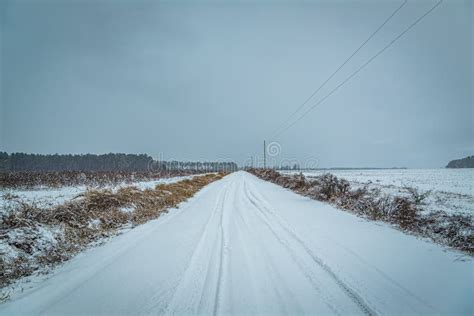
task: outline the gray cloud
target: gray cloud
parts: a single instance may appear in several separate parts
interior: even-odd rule
[[[240,163],[248,157],[259,153],[262,142],[401,2],[238,2],[223,4],[212,2],[117,2],[101,1],[45,2],[8,1],[1,6],[2,52],[2,150],[47,153],[66,153],[143,152],[158,157],[192,160],[230,158]],[[282,145],[281,158],[303,159],[316,156],[322,166],[388,166],[433,167],[443,166],[448,160],[473,153],[473,9],[471,1],[445,1],[442,5],[344,87],[292,128],[275,140]],[[409,2],[396,18],[331,81],[315,102],[432,5],[432,1]]]

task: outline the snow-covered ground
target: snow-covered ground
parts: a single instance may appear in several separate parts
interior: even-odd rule
[[[53,188],[43,187],[32,189],[23,190],[4,188],[0,188],[0,214],[7,204],[8,200],[4,198],[9,194],[19,197],[22,201],[29,202],[34,202],[41,206],[53,206],[61,204],[75,197],[89,189],[97,187],[77,186],[66,186],[58,188]],[[165,178],[155,180],[135,182],[135,183],[124,183],[113,185],[101,186],[100,189],[107,189],[116,190],[122,187],[135,186],[141,190],[149,188],[151,189],[160,184],[167,184],[177,182],[186,179],[191,179],[196,175],[191,175],[189,176],[184,176]]]
[[[207,186],[178,209],[171,210],[168,214],[117,237],[105,245],[88,250],[63,265],[48,277],[35,277],[23,284],[24,290],[12,294],[12,300],[0,306],[0,315],[32,314],[64,315],[81,314],[229,314],[467,314],[474,313],[474,266],[472,258],[398,231],[386,225],[365,220],[326,204],[301,196],[244,172],[237,172]]]
[[[385,193],[403,195],[408,192],[403,187],[409,187],[416,188],[421,192],[432,191],[426,199],[424,208],[431,211],[443,210],[449,213],[466,214],[474,215],[474,169],[379,169],[357,170],[346,170],[331,169],[327,170],[303,171],[303,174],[308,177],[317,176],[328,172],[349,181],[354,188],[368,184],[372,188],[379,188]],[[301,171],[282,171],[282,173],[289,174],[298,173]]]

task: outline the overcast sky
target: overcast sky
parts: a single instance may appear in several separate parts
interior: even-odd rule
[[[261,155],[262,143],[403,1],[228,2],[84,1],[7,1],[1,3],[1,123],[0,151],[44,153],[105,153],[110,152],[147,153],[156,158],[191,160],[212,160],[231,159],[242,165],[249,156]],[[474,154],[473,71],[473,1],[446,1],[344,86],[303,119],[276,139],[281,147],[280,159],[317,162],[318,166],[441,167],[452,159]],[[410,1],[314,98],[310,104],[314,104],[347,76],[432,6],[437,1]]]

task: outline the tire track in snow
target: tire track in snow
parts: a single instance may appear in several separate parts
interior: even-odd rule
[[[351,249],[343,245],[332,238],[325,236],[325,238],[335,245],[339,247],[351,255],[355,259],[359,262],[360,265],[371,269],[378,275],[388,283],[382,289],[388,292],[392,295],[403,295],[412,299],[422,305],[428,309],[430,313],[436,313],[435,308],[429,304],[424,300],[405,287],[388,275],[374,265],[369,262],[361,256]],[[403,302],[408,305],[413,306],[413,302]],[[399,293],[394,293],[389,290],[392,289],[396,290]],[[416,309],[412,308],[414,314],[416,313]]]
[[[256,299],[259,295],[259,293],[255,284],[255,279],[252,274],[251,263],[255,262],[255,257],[250,255],[249,250],[248,243],[245,243],[244,238],[247,234],[243,233],[244,229],[241,227],[246,224],[239,223],[238,212],[234,212],[237,213],[236,217],[232,217],[232,221],[230,221],[229,226],[232,224],[236,232],[232,237],[234,237],[239,246],[241,252],[242,251],[241,259],[243,259],[243,263],[239,267],[239,271],[248,271],[248,275],[245,276],[251,275],[250,279],[249,277],[248,291],[252,293],[249,296],[251,300],[251,306],[257,306],[257,299]],[[236,303],[238,304],[241,302],[231,302],[230,311],[231,314],[234,310],[232,305]],[[258,313],[254,310],[248,314],[256,314]],[[229,273],[231,276],[233,274]],[[250,302],[246,302],[247,304]]]
[[[327,265],[317,256],[313,252],[297,234],[282,219],[266,206],[264,205],[269,203],[268,202],[264,202],[256,197],[248,188],[245,184],[245,190],[246,196],[265,219],[267,225],[277,239],[281,241],[284,246],[290,251],[293,251],[289,245],[289,243],[282,240],[271,224],[271,222],[275,222],[282,229],[287,233],[289,237],[302,247],[306,253],[310,256],[315,263],[323,269],[353,302],[359,307],[361,311],[367,315],[378,315],[364,300],[361,296],[346,284],[333,272],[331,268]]]
[[[392,296],[397,296],[399,300],[403,303],[405,307],[410,309],[413,314],[421,308],[425,309],[425,313],[437,313],[436,309],[431,305],[398,282],[384,272],[351,249],[325,234],[324,235],[325,239],[332,244],[339,247],[351,257],[347,260],[354,260],[358,261],[360,266],[373,273],[375,273],[385,281],[385,283],[379,287],[380,289],[388,293]],[[253,192],[256,199],[261,203],[268,206],[267,207],[270,211],[280,222],[289,227],[287,221],[273,211],[270,203],[260,194],[259,190],[254,189]],[[349,276],[349,279],[353,282],[357,283],[357,287],[360,291],[369,293],[370,289],[365,283],[361,283],[361,280],[353,279]],[[378,296],[379,303],[384,300]],[[255,196],[257,193],[261,198]],[[304,240],[300,237],[299,238],[302,242]],[[381,278],[376,278],[379,282]],[[310,252],[314,254],[313,250]]]
[[[330,296],[319,284],[317,278],[309,265],[302,260],[289,244],[287,240],[282,239],[281,235],[275,231],[274,227],[269,223],[267,219],[262,216],[260,209],[248,195],[245,183],[244,184],[244,196],[251,207],[257,209],[256,217],[268,228],[275,239],[280,245],[284,247],[291,258],[298,268],[301,273],[309,282],[314,291],[319,295],[324,298],[323,303],[335,314],[340,315],[341,313],[338,308],[336,303],[334,303],[335,299]]]
[[[64,293],[59,296],[53,301],[41,308],[38,314],[44,314],[49,307],[60,303],[84,287],[88,281],[92,280],[112,265],[129,251],[135,248],[144,240],[161,226],[166,224],[166,223],[186,214],[191,209],[190,204],[186,204],[184,208],[179,208],[180,205],[167,210],[165,212],[165,216],[155,219],[156,223],[152,226],[150,222],[145,224],[140,228],[144,230],[141,235],[137,235],[134,239],[124,246],[120,247],[112,256],[104,258],[100,260],[94,261],[94,264],[88,267],[92,271],[89,275],[78,282],[74,283],[72,287],[68,288]],[[201,190],[194,196],[189,199],[191,201],[203,193]],[[29,292],[30,294],[41,289],[38,288]],[[172,209],[174,212],[169,212]]]
[[[214,304],[213,315],[217,315],[223,298],[222,289],[224,286],[226,276],[226,272],[228,267],[228,250],[229,252],[228,239],[226,229],[228,222],[225,216],[225,201],[227,194],[227,188],[223,196],[222,200],[222,204],[220,208],[220,220],[219,224],[220,232],[219,240],[220,244],[219,261],[218,275],[217,280],[215,296]]]
[[[257,235],[256,233],[258,230],[250,228],[248,221],[251,212],[248,211],[248,207],[243,207],[241,199],[238,199],[239,202],[234,211],[235,217],[234,221],[238,227],[238,233],[243,236],[246,236],[250,240],[252,245],[259,256],[261,256],[268,272],[268,276],[272,285],[272,286],[266,286],[267,289],[271,288],[274,292],[277,298],[277,303],[280,307],[280,309],[284,314],[288,314],[290,311],[295,314],[303,314],[303,310],[295,298],[294,293],[290,291],[289,287],[278,270],[274,258],[269,254],[268,250],[262,242],[261,234]],[[243,182],[239,186],[238,197],[241,197],[240,193],[244,191]],[[291,300],[291,309],[286,305],[288,298]],[[249,240],[245,246],[248,247]],[[258,259],[255,256],[255,261]]]
[[[213,260],[216,255],[216,249],[220,249],[218,254],[220,258],[222,248],[216,245],[219,239],[212,240],[215,235],[214,227],[217,227],[216,220],[220,220],[222,215],[226,196],[229,184],[226,184],[221,190],[218,195],[212,212],[202,230],[199,240],[183,273],[183,277],[179,282],[169,304],[165,309],[167,314],[183,313],[184,312],[196,314],[205,313],[203,310],[206,298],[205,293],[216,289],[216,293],[214,297],[217,299],[217,286],[211,286],[213,277],[211,269]],[[217,278],[218,284],[220,281],[222,271],[219,271]],[[218,309],[213,307],[214,314]],[[215,307],[217,301],[215,299],[213,303]],[[209,244],[214,245],[208,249]],[[204,278],[201,277],[204,273]],[[187,304],[185,307],[183,303]]]

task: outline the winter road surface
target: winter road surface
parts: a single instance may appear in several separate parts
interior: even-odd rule
[[[237,172],[209,185],[178,209],[118,237],[104,245],[86,251],[59,268],[45,280],[34,279],[22,293],[15,294],[10,302],[0,305],[0,315],[28,314],[67,315],[76,314],[362,314],[473,314],[474,266],[470,258],[400,232],[383,224],[367,221],[319,202],[303,197],[244,172]]]

